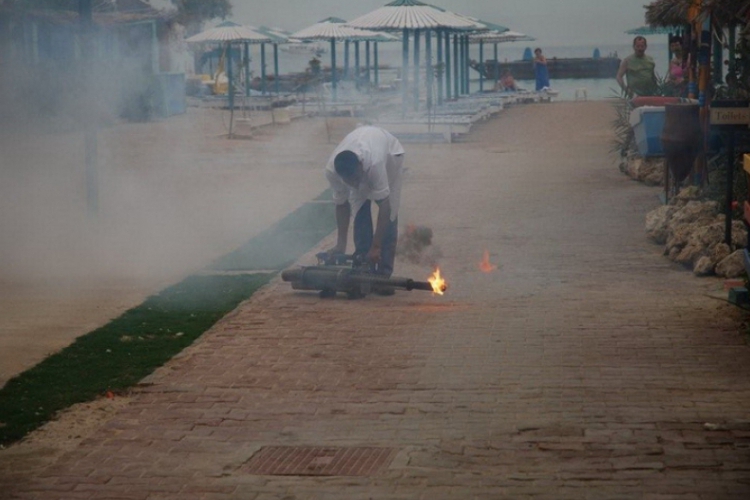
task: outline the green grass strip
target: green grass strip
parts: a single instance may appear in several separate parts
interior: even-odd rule
[[[190,344],[220,319],[267,282],[274,274],[259,274],[255,275],[192,276],[152,297],[104,326],[78,338],[74,343],[9,381],[0,392],[0,443],[6,444],[18,440],[52,418],[57,412],[77,403],[90,401],[110,390],[117,392],[133,386]]]
[[[293,263],[335,229],[335,207],[333,203],[314,202],[304,204],[291,214],[229,254],[220,258],[211,265],[211,269],[228,271],[282,269]],[[319,198],[326,196],[330,200],[330,194],[323,193]]]
[[[321,202],[331,197],[327,190],[310,203],[306,203],[273,226],[250,240],[235,251],[217,260],[208,268],[216,270],[269,270],[269,273],[234,275],[203,275],[191,276],[154,296],[105,325],[77,339],[69,346],[45,359],[41,363],[13,378],[0,391],[0,444],[6,445],[19,440],[54,417],[56,413],[78,403],[90,401],[110,391],[122,391],[133,386],[192,343],[226,314],[235,308],[271,279],[275,273],[295,261],[335,229],[334,204]]]

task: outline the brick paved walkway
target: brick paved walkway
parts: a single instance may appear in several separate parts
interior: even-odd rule
[[[12,489],[11,498],[66,499],[400,499],[546,498],[553,499],[750,499],[750,351],[739,333],[739,311],[705,294],[721,282],[699,279],[669,263],[643,235],[644,214],[656,205],[657,190],[632,182],[620,174],[608,154],[609,107],[603,102],[519,106],[480,128],[464,144],[408,147],[409,180],[405,190],[402,221],[430,225],[444,256],[440,264],[452,288],[444,298],[414,291],[356,301],[320,301],[314,294],[293,293],[285,283],[276,282],[228,316],[196,344],[147,380],[128,406],[75,449],[37,477]],[[371,476],[253,475],[248,460],[264,446],[371,447],[394,448],[394,458],[383,471]],[[487,275],[477,270],[484,248],[500,269]],[[429,272],[421,266],[401,265],[397,274],[423,279]]]

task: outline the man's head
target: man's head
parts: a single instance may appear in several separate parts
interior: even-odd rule
[[[336,172],[343,180],[347,185],[357,188],[364,172],[363,169],[362,164],[357,155],[353,151],[345,150],[337,154],[334,160],[334,167]]]
[[[633,48],[636,56],[641,57],[644,55],[647,48],[647,41],[645,37],[641,36],[636,36],[633,41]]]
[[[542,54],[542,49],[540,48],[535,48],[534,53],[537,57],[538,56]]]

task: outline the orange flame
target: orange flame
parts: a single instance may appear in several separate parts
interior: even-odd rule
[[[489,261],[489,251],[485,249],[482,260],[479,264],[480,270],[486,273],[492,272],[497,269],[497,265],[491,264]]]
[[[439,268],[436,269],[432,276],[427,280],[431,285],[433,290],[433,294],[439,295],[443,295],[447,289],[447,285],[445,279],[441,277]]]

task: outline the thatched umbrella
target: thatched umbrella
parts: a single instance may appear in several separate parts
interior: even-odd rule
[[[687,24],[689,20],[688,13],[693,0],[656,0],[646,6],[646,22],[652,26],[677,26]],[[733,24],[746,24],[750,16],[750,0],[705,0],[703,4],[702,17],[709,11],[717,24],[723,26],[729,26]]]
[[[682,26],[642,26],[630,29],[625,31],[626,34],[647,36],[650,35],[658,35],[671,34],[682,29]]]
[[[730,55],[729,60],[732,65],[735,42],[735,26],[750,23],[750,0],[705,0],[697,19],[691,19],[690,8],[695,0],[657,0],[646,6],[646,13],[645,17],[648,24],[654,27],[677,26],[700,23],[704,21],[710,12],[712,24],[719,29],[728,27],[729,31],[728,43]],[[719,53],[720,48],[715,51],[716,67],[720,68],[721,55]],[[730,66],[730,71],[734,69]]]
[[[645,7],[646,11],[645,18],[650,27],[654,29],[680,26],[693,28],[693,37],[697,42],[699,32],[704,31],[710,34],[711,28],[718,31],[728,29],[728,42],[730,66],[729,71],[733,72],[736,26],[750,22],[750,0],[655,0]],[[720,44],[714,44],[715,81],[720,80],[722,56]],[[699,90],[692,84],[690,93],[697,97]],[[707,42],[712,39],[707,35]]]
[[[419,108],[419,58],[420,32],[425,30],[426,55],[428,59],[427,70],[428,81],[432,78],[431,51],[431,32],[436,30],[438,38],[438,65],[442,65],[442,51],[441,37],[444,33],[447,41],[448,31],[484,29],[482,25],[463,17],[417,0],[396,0],[384,6],[347,23],[353,27],[377,31],[393,31],[402,33],[403,56],[401,81],[403,102],[403,112],[407,109],[408,91],[409,47],[409,34],[414,33],[414,81],[415,85],[414,100],[415,109]],[[446,59],[446,76],[448,73],[449,59]]]

